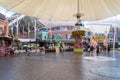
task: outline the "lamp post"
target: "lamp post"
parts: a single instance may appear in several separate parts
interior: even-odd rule
[[[77,25],[80,30],[81,20],[80,18],[85,15],[82,13],[81,14],[79,8],[80,4],[79,6],[79,0],[77,0],[77,13],[76,13],[72,16],[76,17],[77,21],[75,24],[76,27]]]
[[[72,32],[72,36],[75,40],[74,47],[74,53],[83,53],[82,39],[84,35],[85,37],[85,31],[84,30],[80,30],[81,23],[81,19],[80,19],[82,15],[83,17],[83,13],[80,13],[79,8],[79,0],[77,0],[77,13],[73,15],[73,16],[77,18],[77,22],[75,24],[76,27],[77,25],[79,30],[74,31]]]

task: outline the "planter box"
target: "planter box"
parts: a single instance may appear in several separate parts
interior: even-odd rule
[[[83,49],[81,48],[74,48],[74,53],[81,54],[83,53]]]

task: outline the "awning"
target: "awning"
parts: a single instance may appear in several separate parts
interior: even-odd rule
[[[22,14],[31,16],[35,17],[39,17],[40,19],[53,20],[61,20],[65,21],[72,20],[76,20],[76,18],[72,16],[76,13],[77,13],[77,0],[0,0],[0,5],[8,9]],[[80,5],[80,9],[79,9],[81,13],[85,14],[84,15],[82,18],[82,20],[98,20],[114,16],[120,14],[120,0],[79,0]]]

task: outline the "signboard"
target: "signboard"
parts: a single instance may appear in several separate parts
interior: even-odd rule
[[[97,42],[103,42],[104,41],[106,37],[104,36],[93,36],[93,40],[95,40]]]

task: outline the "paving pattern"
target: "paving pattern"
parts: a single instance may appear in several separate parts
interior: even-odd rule
[[[40,56],[41,55],[35,55],[33,54],[29,56],[23,55],[16,56],[0,57],[0,80],[120,80],[120,64],[119,66],[120,58],[120,52],[116,51],[115,54],[115,56],[116,60],[111,61],[101,60],[103,61],[98,60],[94,60],[84,59],[84,56],[78,55],[80,54],[75,54],[71,52],[57,53],[48,53],[44,55]]]

